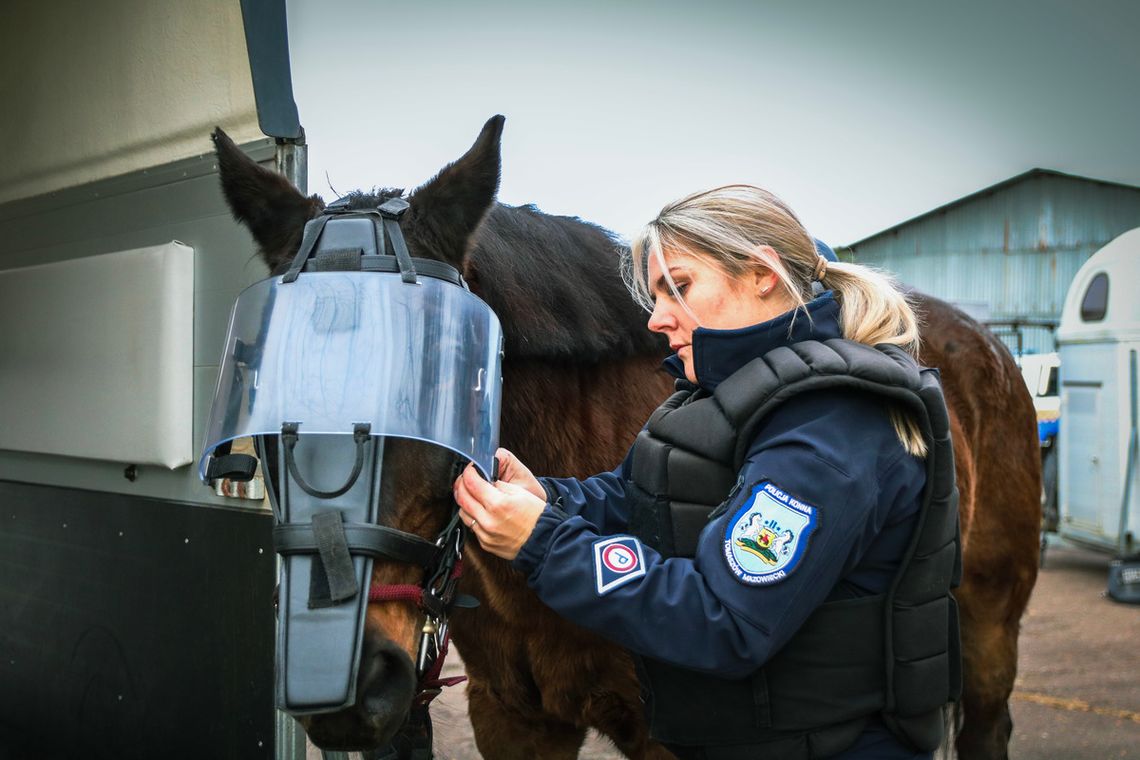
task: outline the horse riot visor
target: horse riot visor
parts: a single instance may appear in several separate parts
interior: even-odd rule
[[[349,210],[334,204],[307,225],[299,252],[285,275],[262,280],[241,292],[233,308],[199,471],[202,480],[253,478],[257,461],[250,455],[230,453],[233,440],[250,436],[261,460],[275,520],[274,545],[282,559],[278,595],[276,706],[294,715],[334,712],[355,704],[373,558],[424,566],[425,578],[421,603],[431,623],[420,644],[419,675],[422,679],[446,646],[446,610],[454,601],[454,576],[463,538],[457,510],[435,542],[381,525],[381,483],[395,474],[383,468],[385,443],[393,438],[427,442],[451,451],[458,466],[470,460],[488,480],[495,476],[501,396],[502,332],[494,311],[468,290],[459,273],[442,262],[410,258],[398,225],[407,202],[393,198],[377,209]]]

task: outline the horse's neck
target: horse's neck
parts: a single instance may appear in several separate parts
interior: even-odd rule
[[[585,477],[614,468],[619,464],[649,415],[672,390],[672,380],[659,370],[659,357],[636,356],[620,360],[596,364],[526,360],[508,362],[504,366],[504,401],[501,438],[504,446],[513,452],[537,475]]]
[[[586,365],[538,360],[513,360],[503,364],[504,394],[501,442],[537,475],[586,477],[618,466],[648,416],[672,390],[672,380],[659,370],[660,358],[642,356],[594,365]],[[511,571],[509,563],[491,556],[474,545],[472,568],[482,583],[494,585],[498,593],[512,594],[527,593],[522,577]]]

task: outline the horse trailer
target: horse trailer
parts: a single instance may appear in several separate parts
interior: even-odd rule
[[[1140,499],[1137,476],[1137,357],[1140,352],[1140,303],[1131,292],[1140,279],[1140,227],[1122,234],[1094,254],[1079,270],[1067,294],[1058,334],[1061,380],[1061,421],[1058,434],[1060,523],[1058,533],[1070,541],[1126,558],[1137,555],[1136,537],[1140,529]]]
[[[84,4],[18,3],[6,10],[1,38],[7,82],[0,122],[6,149],[0,176],[0,653],[0,758],[304,758],[304,735],[273,709],[274,561],[270,517],[255,487],[203,487],[194,466],[214,388],[229,309],[240,289],[268,275],[247,232],[233,221],[220,191],[209,132],[220,124],[254,160],[282,172],[304,190],[304,141],[292,93],[283,0],[200,0],[191,4],[115,0]]]

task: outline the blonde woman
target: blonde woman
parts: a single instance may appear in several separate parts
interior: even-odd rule
[[[945,411],[936,374],[916,366],[918,330],[914,312],[889,279],[867,268],[825,259],[792,211],[773,194],[755,187],[734,184],[692,195],[667,205],[633,242],[626,271],[632,295],[650,311],[648,329],[665,335],[673,352],[664,365],[677,379],[678,391],[653,414],[619,468],[584,480],[535,477],[512,453],[499,450],[501,480],[489,485],[469,467],[453,488],[465,522],[484,548],[512,562],[543,601],[558,613],[628,648],[637,660],[653,736],[683,758],[924,758],[942,739],[941,707],[956,697],[958,664],[957,620],[949,590],[957,571],[956,498]]]

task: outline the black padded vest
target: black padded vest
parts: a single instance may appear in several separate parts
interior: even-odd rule
[[[656,410],[633,446],[630,492],[633,502],[630,532],[665,556],[693,557],[700,532],[729,500],[760,420],[788,398],[812,390],[845,388],[878,394],[917,421],[927,443],[926,482],[916,528],[888,594],[823,603],[769,663],[744,679],[719,678],[647,658],[638,660],[653,736],[676,750],[699,746],[703,758],[754,756],[806,759],[840,753],[856,740],[876,713],[897,737],[918,751],[933,751],[943,739],[942,706],[960,697],[961,673],[957,607],[950,591],[961,578],[956,487],[948,417],[936,371],[921,368],[901,348],[885,344],[876,348],[836,338],[824,342],[806,341],[775,349],[738,370],[711,393],[681,389]]]

